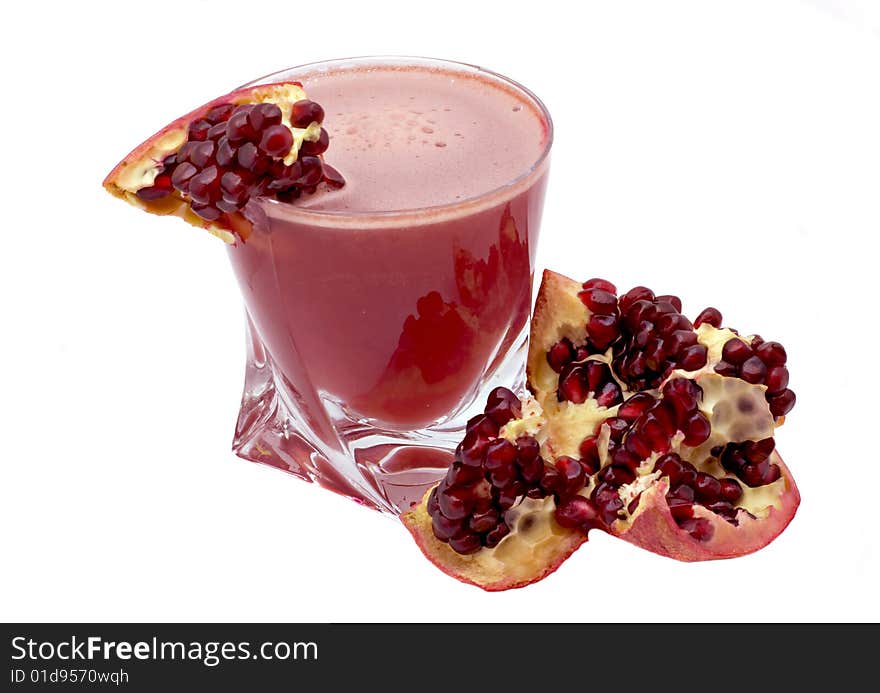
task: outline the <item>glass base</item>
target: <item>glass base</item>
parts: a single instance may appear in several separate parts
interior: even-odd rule
[[[283,376],[273,363],[249,317],[247,323],[247,364],[243,396],[232,447],[235,454],[245,460],[270,465],[348,497],[361,504],[383,512],[399,514],[421,499],[426,491],[444,476],[462,436],[466,421],[482,410],[487,395],[495,386],[502,385],[520,393],[524,385],[527,326],[506,353],[496,355],[492,376],[455,412],[426,428],[411,431],[387,430],[375,422],[353,417],[341,403],[308,387],[296,387]]]

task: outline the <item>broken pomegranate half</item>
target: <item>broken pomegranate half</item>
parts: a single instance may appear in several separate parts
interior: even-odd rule
[[[680,298],[637,287],[619,296],[613,284],[596,278],[582,284],[547,270],[537,298],[532,322],[527,370],[529,394],[523,401],[503,388],[491,393],[484,414],[471,420],[446,478],[402,518],[427,557],[452,576],[491,591],[519,587],[547,576],[585,540],[590,529],[600,529],[656,553],[685,561],[727,558],[749,554],[771,542],[791,522],[800,501],[794,480],[775,448],[774,433],[796,401],[788,386],[787,355],[781,344],[724,328],[719,310],[707,307],[693,323],[682,314]]]
[[[191,224],[204,228],[230,244],[250,233],[250,223],[242,213],[251,198],[268,197],[287,202],[315,189],[322,182],[331,187],[340,187],[345,183],[340,173],[322,161],[322,155],[329,145],[329,136],[322,126],[324,112],[320,105],[308,99],[298,82],[283,82],[241,89],[214,100],[176,120],[139,145],[114,168],[104,181],[104,187],[113,195],[151,213],[179,216]]]

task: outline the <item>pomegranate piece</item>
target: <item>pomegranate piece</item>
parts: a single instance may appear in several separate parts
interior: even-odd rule
[[[321,155],[329,148],[329,133],[322,127],[324,112],[320,105],[307,99],[300,83],[287,82],[242,89],[223,96],[174,121],[137,147],[114,168],[104,181],[104,187],[111,193],[151,213],[177,215],[194,225],[202,227],[230,243],[245,239],[250,232],[250,223],[242,212],[251,198],[269,197],[288,202],[296,199],[304,192],[312,192],[323,181],[329,190],[346,184],[340,172],[324,164]]]
[[[649,550],[684,562],[746,555],[769,544],[791,522],[799,503],[798,488],[776,449],[774,432],[793,405],[784,347],[756,336],[746,337],[721,327],[721,312],[707,308],[693,324],[682,313],[679,297],[639,286],[619,296],[612,282],[596,278],[581,284],[549,271],[544,274],[533,317],[527,369],[530,396],[522,401],[501,387],[490,395],[483,414],[472,419],[445,480],[402,518],[427,556],[445,571],[459,579],[492,590],[521,586],[550,574],[595,528]],[[580,335],[570,326],[581,325]]]

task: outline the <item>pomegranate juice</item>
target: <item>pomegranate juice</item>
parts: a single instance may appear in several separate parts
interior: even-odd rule
[[[533,262],[547,173],[550,123],[537,101],[516,85],[479,70],[460,71],[431,64],[342,65],[295,74],[310,97],[322,105],[331,142],[323,159],[342,173],[347,184],[340,190],[321,189],[290,204],[261,201],[251,236],[228,250],[254,331],[277,373],[291,390],[287,402],[299,410],[295,419],[323,439],[361,435],[364,426],[391,434],[435,427],[460,428],[471,404],[492,384],[508,384],[520,377],[531,302]],[[339,425],[340,417],[350,422],[347,432]]]

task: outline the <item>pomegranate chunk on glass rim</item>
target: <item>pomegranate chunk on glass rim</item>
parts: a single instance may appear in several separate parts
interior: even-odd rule
[[[619,295],[612,283],[598,278],[580,283],[547,270],[543,278],[532,321],[528,362],[528,396],[522,399],[502,387],[490,394],[484,414],[471,419],[447,476],[402,518],[428,559],[453,577],[492,591],[524,586],[551,574],[596,528],[658,554],[684,561],[730,558],[754,552],[770,543],[792,520],[800,500],[795,482],[775,447],[775,431],[795,404],[782,344],[724,327],[720,311],[708,307],[692,322],[681,313],[681,299],[639,286]]]

